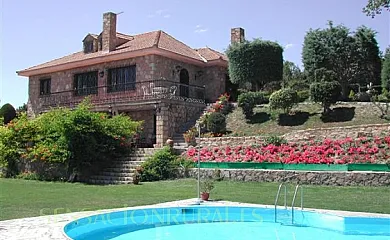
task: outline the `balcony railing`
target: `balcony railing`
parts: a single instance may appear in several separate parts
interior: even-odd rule
[[[150,81],[121,84],[114,85],[94,87],[90,89],[77,89],[68,91],[56,92],[40,97],[40,99],[42,106],[47,107],[63,106],[72,107],[81,102],[86,95],[80,96],[80,93],[91,93],[90,98],[93,105],[98,105],[133,102],[138,101],[142,101],[164,99],[197,103],[205,103],[205,87],[192,85],[187,85],[167,80],[155,80]]]

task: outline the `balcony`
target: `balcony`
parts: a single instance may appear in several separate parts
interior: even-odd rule
[[[103,86],[51,93],[50,95],[41,96],[39,100],[43,108],[56,107],[74,107],[83,100],[85,96],[89,96],[93,105],[98,106],[117,104],[136,103],[143,103],[155,100],[167,99],[175,101],[198,103],[205,104],[205,87],[181,84],[180,83],[167,80],[152,80],[154,81],[149,81]]]

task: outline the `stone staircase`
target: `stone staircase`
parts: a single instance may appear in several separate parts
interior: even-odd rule
[[[212,107],[213,104],[207,104],[204,110],[195,118],[188,122],[187,122],[180,127],[179,131],[176,132],[173,136],[174,145],[173,147],[176,151],[179,154],[187,150],[188,146],[184,139],[183,134],[192,127],[195,126],[197,120]]]
[[[99,174],[91,176],[88,181],[88,183],[105,185],[110,184],[127,184],[132,183],[135,169],[139,166],[159,149],[153,148],[139,148],[127,156],[114,159],[113,160],[111,165],[102,170]]]

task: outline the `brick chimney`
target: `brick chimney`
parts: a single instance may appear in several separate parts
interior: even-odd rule
[[[231,31],[231,41],[232,45],[234,43],[240,43],[244,42],[245,38],[245,36],[244,29],[240,27],[236,28],[232,28]]]
[[[103,14],[103,23],[102,42],[102,50],[105,51],[111,51],[115,50],[116,46],[116,23],[117,17],[116,19],[116,14],[111,12],[108,12]]]

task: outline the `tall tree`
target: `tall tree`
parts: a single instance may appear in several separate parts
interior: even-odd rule
[[[358,54],[357,63],[357,70],[355,78],[355,82],[361,85],[365,86],[371,82],[375,85],[381,85],[381,60],[379,47],[376,38],[376,32],[369,28],[364,26],[360,26],[357,30],[354,35],[356,42],[356,46]]]
[[[302,79],[302,73],[300,69],[295,63],[288,61],[284,61],[283,68],[283,82],[285,86],[287,86],[289,82],[296,80],[298,80],[298,81]]]
[[[242,43],[234,43],[229,46],[226,52],[229,59],[229,76],[231,81],[243,87],[249,88],[251,90],[259,90],[266,83],[277,81],[281,81],[283,77],[283,48],[278,43],[270,41],[265,41],[258,39],[251,41],[246,41]]]
[[[386,50],[384,57],[382,69],[381,78],[382,83],[382,87],[388,90],[390,90],[390,45]]]
[[[384,10],[390,11],[390,0],[368,0],[367,6],[363,8],[363,12],[366,13],[367,16],[370,16],[374,18],[376,14],[381,14],[382,10],[386,9]]]
[[[328,28],[324,29],[316,29],[314,30],[310,29],[305,36],[303,49],[302,53],[302,57],[305,70],[311,79],[315,79],[315,70],[323,68],[333,71],[335,74],[337,81],[341,84],[343,98],[348,96],[348,84],[354,81],[357,69],[357,64],[358,52],[356,46],[356,41],[354,37],[349,34],[349,29],[343,25],[333,26],[331,20],[328,24]]]

